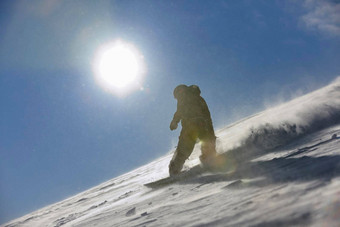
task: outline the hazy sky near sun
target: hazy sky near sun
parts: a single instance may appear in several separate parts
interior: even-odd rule
[[[169,124],[176,109],[176,103],[172,95],[173,88],[182,83],[199,85],[210,108],[215,128],[219,128],[263,109],[270,105],[310,91],[328,83],[340,74],[340,2],[335,0],[267,1],[263,0],[172,1],[143,0],[107,1],[73,1],[51,0],[9,1],[0,2],[0,207],[0,220],[3,222],[62,199],[144,164],[170,151],[176,145],[179,130],[170,133]],[[138,89],[122,98],[106,91],[94,80],[94,58],[99,48],[116,40],[122,40],[133,45],[141,54],[145,63],[145,73]]]

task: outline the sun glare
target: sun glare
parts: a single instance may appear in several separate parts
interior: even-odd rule
[[[125,94],[136,89],[141,88],[141,82],[142,76],[144,69],[144,64],[142,55],[138,51],[133,45],[124,42],[120,40],[106,45],[100,48],[95,58],[94,70],[95,72],[96,81],[103,87],[108,91],[120,94]]]

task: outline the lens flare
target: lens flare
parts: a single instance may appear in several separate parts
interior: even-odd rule
[[[102,46],[98,51],[95,58],[94,69],[96,81],[106,90],[110,92],[116,93],[121,95],[126,94],[134,90],[141,88],[141,84],[142,76],[145,71],[143,57],[135,47],[131,44],[119,40],[112,43]]]

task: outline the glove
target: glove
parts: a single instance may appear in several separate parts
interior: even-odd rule
[[[172,131],[176,129],[177,129],[178,125],[178,122],[177,122],[173,120],[172,121],[170,124],[170,130]]]

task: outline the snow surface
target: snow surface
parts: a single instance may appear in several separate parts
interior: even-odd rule
[[[316,91],[262,112],[217,131],[218,141],[218,151],[225,154],[228,159],[228,171],[202,173],[176,183],[157,188],[147,188],[144,184],[169,176],[167,167],[173,153],[171,153],[135,170],[113,179],[72,197],[29,214],[3,225],[8,227],[17,226],[145,226],[340,226],[340,77],[330,85]],[[186,163],[185,170],[198,164],[199,146],[198,143],[192,155]]]

